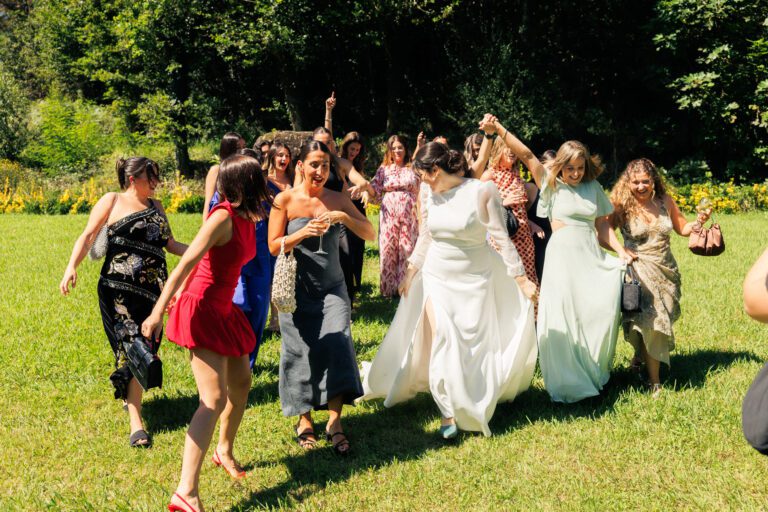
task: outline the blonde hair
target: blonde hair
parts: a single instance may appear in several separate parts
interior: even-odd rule
[[[629,162],[611,191],[610,197],[611,201],[617,208],[620,221],[623,223],[629,218],[636,217],[639,213],[639,204],[632,193],[630,183],[632,175],[642,172],[648,174],[653,183],[651,199],[655,197],[663,198],[666,194],[666,189],[661,176],[653,162],[645,158],[641,158]]]
[[[588,148],[581,142],[574,140],[570,140],[563,143],[558,150],[554,158],[547,162],[547,183],[550,188],[556,188],[556,180],[560,175],[564,167],[573,160],[582,157],[585,162],[585,171],[581,182],[587,182],[595,180],[604,170],[604,166],[599,155],[591,155]]]
[[[497,168],[499,163],[502,158],[506,153],[509,148],[506,144],[501,137],[496,137],[494,141],[490,151],[489,162],[489,167],[493,168]],[[512,154],[516,161],[520,161],[519,160],[516,155]]]

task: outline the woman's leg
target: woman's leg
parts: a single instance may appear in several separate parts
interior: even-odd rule
[[[343,396],[336,396],[328,401],[329,418],[326,427],[326,432],[329,436],[335,450],[342,455],[346,454],[350,450],[350,445],[347,437],[344,433],[341,421],[341,417],[343,406]]]
[[[242,471],[235,459],[233,451],[234,441],[245,410],[251,383],[251,374],[248,355],[237,358],[226,358],[227,370],[227,404],[220,417],[220,435],[216,451],[222,463],[227,470],[234,467],[235,472]]]
[[[126,401],[130,424],[130,433],[132,434],[137,431],[144,429],[141,416],[143,390],[141,386],[135,378],[133,378],[129,381]],[[141,440],[136,443],[142,445],[150,443],[150,442]]]
[[[176,492],[198,510],[202,510],[199,498],[199,477],[203,458],[209,447],[217,420],[227,406],[227,358],[208,350],[202,349],[194,349],[190,351],[191,365],[199,393],[199,406],[193,416],[188,429],[185,441],[180,482]]]
[[[434,314],[434,309],[430,298],[426,300],[425,307],[422,338],[426,346],[422,347],[420,351],[422,357],[430,357],[431,353],[431,348],[434,337],[434,327],[435,323]],[[455,423],[454,417],[447,417],[443,416],[441,419],[441,426],[447,426]]]
[[[645,361],[648,374],[649,383],[651,386],[655,385],[660,384],[660,362],[651,356],[648,352],[645,345],[644,340],[641,343],[641,348],[643,360]]]

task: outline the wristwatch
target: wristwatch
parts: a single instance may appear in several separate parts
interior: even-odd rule
[[[490,133],[484,132],[484,136],[486,139],[493,140],[497,135],[494,133]]]

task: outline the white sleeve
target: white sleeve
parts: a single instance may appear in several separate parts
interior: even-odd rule
[[[419,233],[417,241],[413,251],[407,261],[414,267],[420,270],[423,265],[427,251],[432,240],[428,227],[427,218],[428,218],[429,188],[428,184],[421,184],[418,197],[420,214],[419,223]]]
[[[517,251],[506,230],[500,195],[497,188],[493,182],[484,182],[480,187],[478,195],[478,217],[480,221],[486,228],[488,232],[499,247],[499,251],[506,266],[508,275],[515,277],[525,274],[525,269]]]

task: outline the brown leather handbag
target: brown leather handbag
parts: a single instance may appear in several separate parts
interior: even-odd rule
[[[713,221],[710,228],[706,228],[702,225],[694,226],[689,238],[688,248],[695,254],[703,256],[717,256],[725,251],[725,244],[721,230],[719,225]]]

